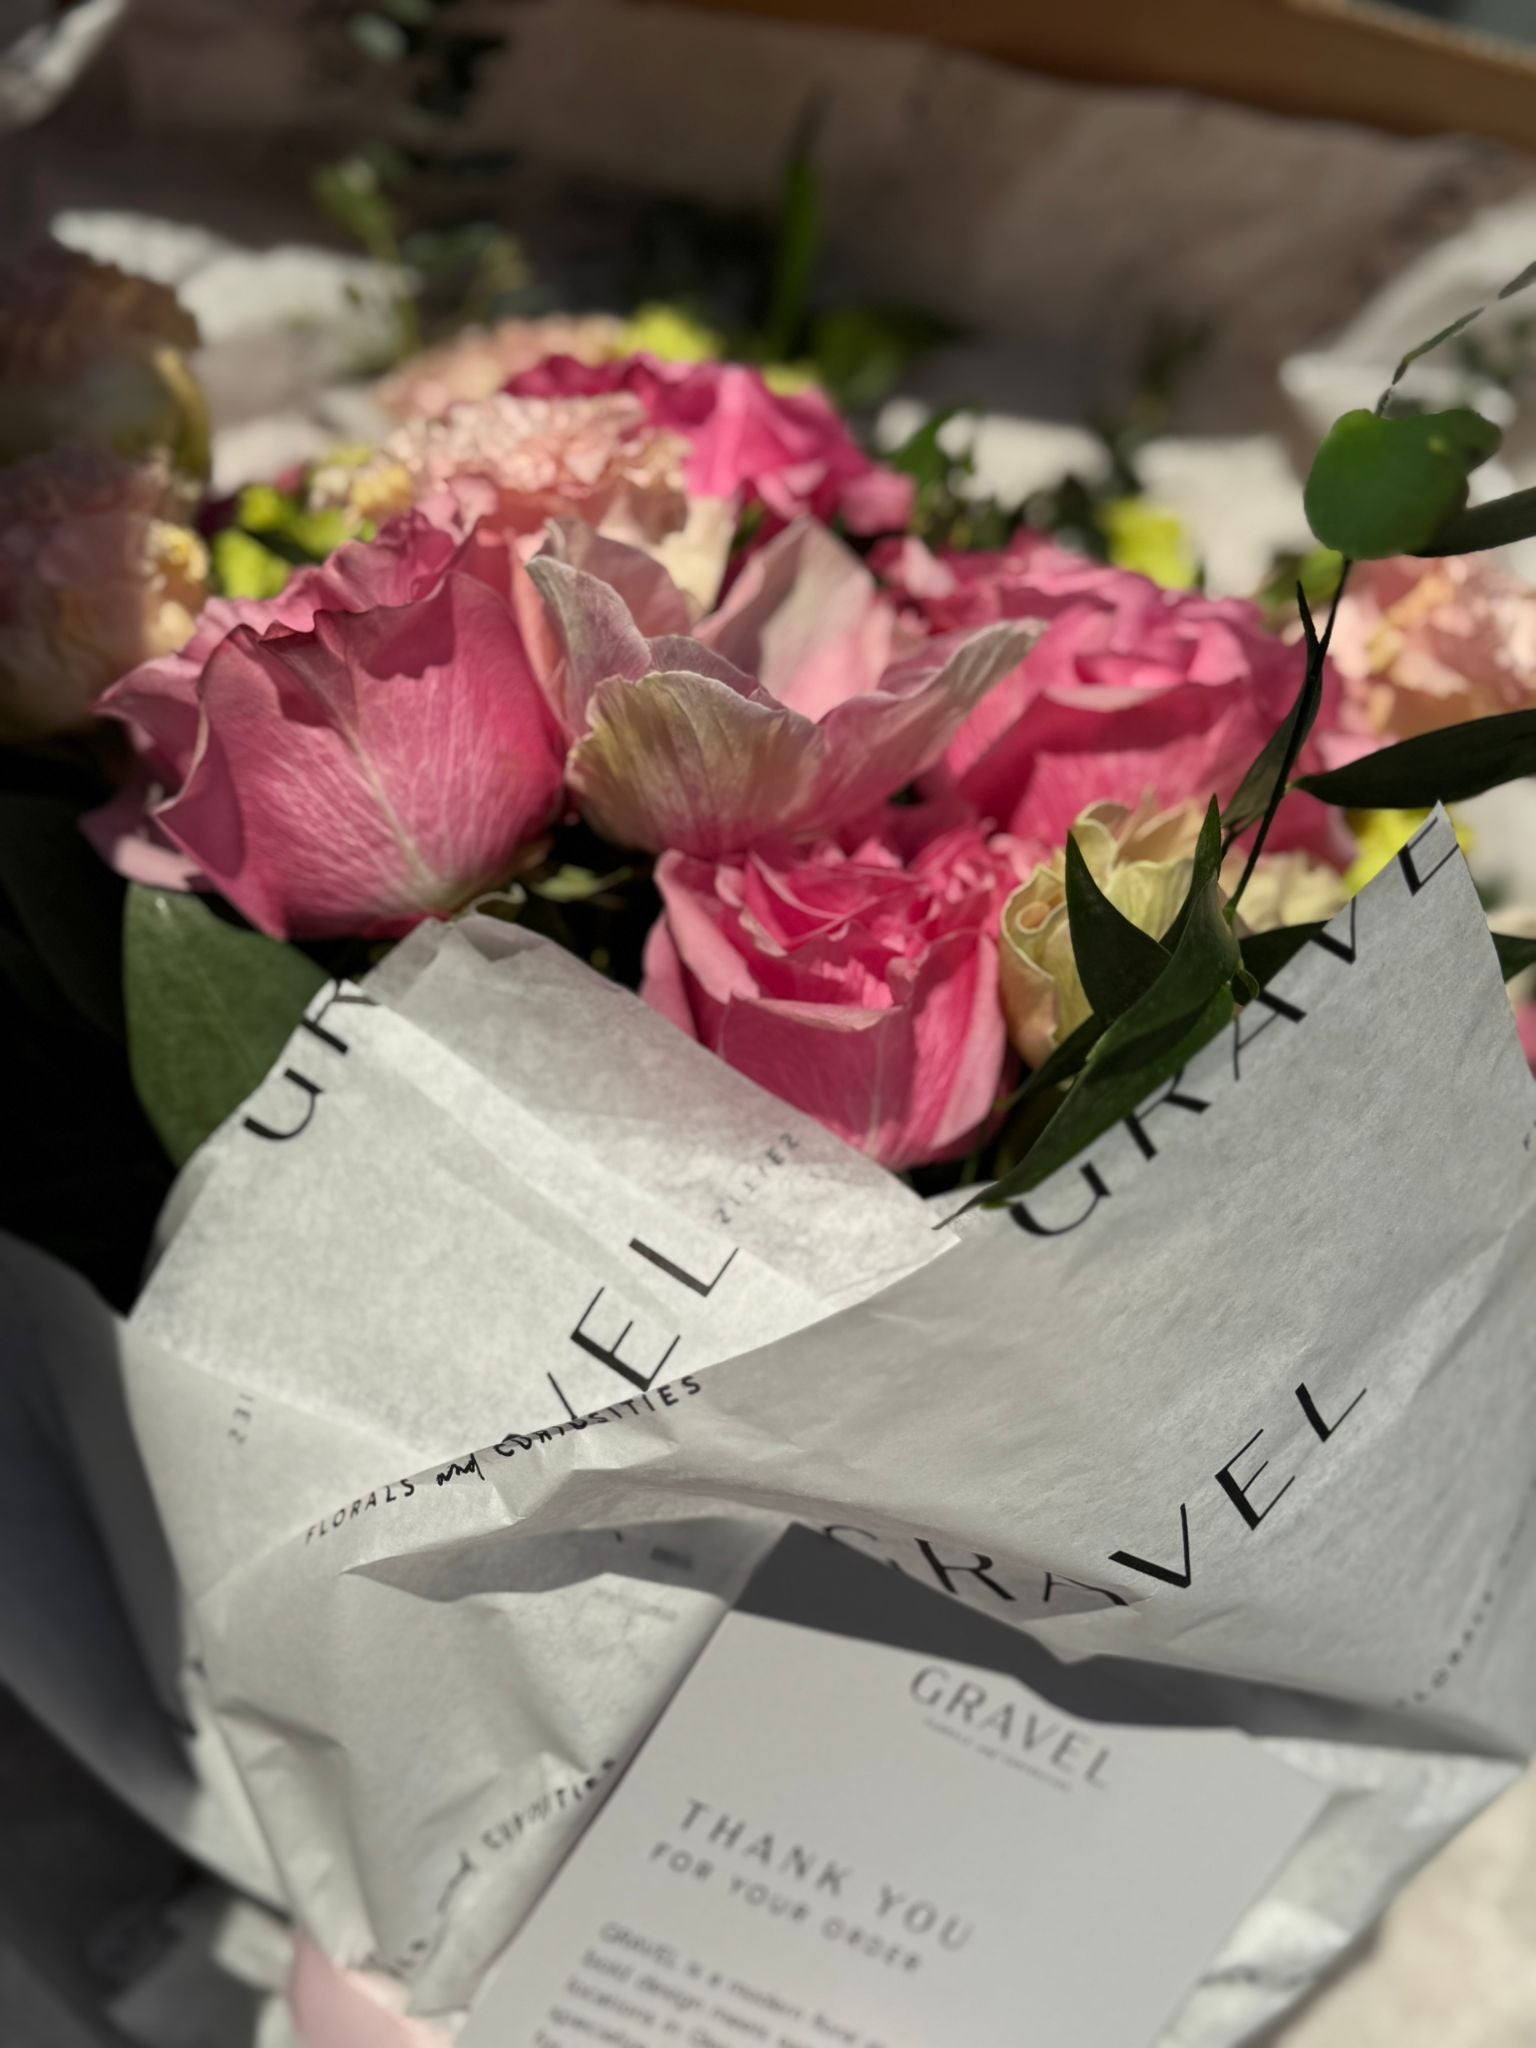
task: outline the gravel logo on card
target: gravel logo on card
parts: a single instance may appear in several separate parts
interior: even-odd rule
[[[1109,1768],[1113,1751],[1096,1732],[1076,1725],[1029,1696],[984,1685],[972,1674],[959,1675],[941,1663],[925,1663],[916,1670],[909,1684],[910,1696],[925,1712],[926,1725],[988,1757],[995,1757],[1064,1791],[1110,1789]]]

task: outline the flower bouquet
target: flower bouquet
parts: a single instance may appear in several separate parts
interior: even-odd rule
[[[1509,1780],[1530,1747],[1528,1374],[1531,1084],[1499,984],[1536,960],[1515,916],[1491,938],[1444,809],[1536,768],[1527,596],[1475,553],[1536,528],[1527,494],[1469,508],[1470,478],[1498,437],[1474,412],[1415,413],[1390,390],[1327,436],[1306,491],[1321,556],[1304,564],[1291,613],[1170,587],[1008,518],[976,548],[934,434],[877,460],[826,396],[743,364],[624,354],[609,323],[478,335],[391,378],[384,438],[210,504],[195,483],[203,429],[166,299],[58,255],[4,309],[0,353],[70,399],[19,406],[0,488],[0,718],[27,769],[0,846],[10,917],[3,963],[19,1009],[132,1076],[120,1140],[142,1209],[184,1165],[127,1325],[19,1249],[6,1270],[124,1584],[142,1650],[194,1763],[132,1775],[138,1802],[198,1855],[297,1922],[294,2009],[316,2045],[353,2018],[447,2033],[765,1546],[796,1520],[1040,1636],[1060,1657],[1126,1657],[1182,1674],[1195,1713],[1244,1729],[1329,1789],[1325,1813],[1194,1993],[1170,2041],[1247,2040],[1329,1967],[1414,1866]],[[124,1239],[38,1230],[123,1296]],[[36,848],[75,809],[82,829],[41,885]],[[9,1677],[61,1717],[41,1658]],[[109,328],[66,310],[94,293],[125,309]],[[72,1739],[114,1770],[87,1715]]]

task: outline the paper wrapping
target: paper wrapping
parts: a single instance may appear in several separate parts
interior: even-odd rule
[[[323,993],[261,1090],[206,1148],[120,1350],[126,1405],[188,1599],[183,1708],[226,1743],[285,1900],[320,1948],[344,1965],[385,1971],[448,2030],[768,1541],[797,1518],[1035,1634],[1059,1656],[1127,1658],[1173,1671],[1192,1718],[1243,1727],[1337,1793],[1269,1895],[1246,1917],[1166,2038],[1186,2048],[1247,2040],[1328,1968],[1421,1861],[1514,1777],[1536,1720],[1531,1236],[1536,1105],[1473,887],[1440,817],[1176,1082],[1021,1205],[942,1226],[914,1197],[545,941],[484,916],[417,932],[362,990]]]

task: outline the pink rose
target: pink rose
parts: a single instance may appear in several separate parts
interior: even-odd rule
[[[1349,735],[1372,745],[1413,737],[1453,723],[1529,708],[1536,700],[1536,590],[1481,558],[1396,559],[1355,564],[1342,602],[1331,653],[1345,680],[1342,726]]]
[[[1024,660],[972,714],[948,750],[936,786],[954,786],[983,815],[1019,837],[1061,846],[1074,819],[1089,805],[1111,800],[1133,808],[1149,797],[1160,809],[1192,798],[1229,800],[1248,767],[1293,705],[1302,677],[1301,652],[1266,631],[1255,605],[1166,590],[1140,575],[1086,561],[1034,535],[1022,535],[1004,553],[934,557],[914,541],[885,552],[880,565],[910,610],[938,631],[998,618],[1036,618],[1050,623]],[[1342,866],[1350,857],[1347,837],[1328,807],[1303,795],[1287,800],[1270,844],[1305,846]],[[1337,720],[1339,687],[1330,671],[1318,733]],[[1325,765],[1317,733],[1302,754],[1298,773]]]
[[[376,543],[349,545],[267,602],[210,604],[183,653],[137,668],[105,695],[100,708],[130,724],[144,745],[146,768],[165,791],[152,822],[253,924],[275,936],[396,935],[426,916],[450,911],[506,875],[517,853],[552,821],[562,796],[561,750],[537,677],[539,609],[523,570],[506,546],[477,534],[461,540],[416,516],[394,524]]]
[[[642,354],[597,366],[558,356],[511,380],[508,389],[522,395],[583,395],[624,390],[641,399],[652,424],[683,436],[691,448],[685,479],[690,493],[712,498],[758,500],[782,524],[808,514],[826,522],[838,516],[854,534],[889,532],[905,525],[914,499],[912,480],[872,462],[856,444],[839,414],[821,392],[774,394],[757,369],[727,362],[675,363]]]
[[[807,524],[788,529],[747,564],[724,605],[687,637],[648,638],[610,582],[545,555],[528,566],[559,625],[566,656],[551,680],[550,695],[571,745],[567,780],[593,827],[618,844],[718,858],[765,839],[845,828],[904,786],[937,756],[971,710],[1028,645],[1029,629],[1001,624],[977,634],[937,639],[902,659],[896,651],[894,618],[862,564],[826,529]]]
[[[1000,904],[1028,864],[969,824],[933,828],[919,812],[892,813],[877,832],[849,852],[830,839],[800,849],[766,848],[718,863],[669,852],[655,870],[665,909],[647,941],[643,995],[651,1005],[740,1071],[893,1171],[965,1151],[995,1108],[1008,1050],[998,987],[997,923]]]
[[[86,722],[99,695],[126,670],[185,642],[205,594],[207,559],[202,541],[181,522],[181,507],[164,458],[133,462],[109,453],[81,448],[42,453],[0,468],[0,741],[26,741],[72,730]]]

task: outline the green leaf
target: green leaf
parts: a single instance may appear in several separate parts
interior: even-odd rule
[[[1116,1124],[1135,1111],[1158,1087],[1173,1079],[1230,1020],[1235,1003],[1224,985],[1199,1010],[1178,1020],[1141,1048],[1144,1056],[1131,1063],[1118,1062],[1096,1073],[1091,1064],[1019,1166],[995,1183],[980,1200],[985,1207],[1000,1206],[1027,1193],[1044,1182]]]
[[[913,478],[921,491],[953,488],[972,473],[972,464],[968,454],[953,455],[943,446],[941,438],[944,428],[953,420],[966,412],[966,408],[955,406],[934,412],[906,440],[882,459],[887,466]]]
[[[0,890],[35,958],[72,1009],[110,1037],[121,1039],[125,1027],[118,975],[118,932],[121,886],[80,833],[76,806],[63,798],[38,792],[0,795]]]
[[[1069,834],[1065,851],[1065,894],[1073,953],[1078,975],[1093,1012],[1107,1024],[1119,1016],[1150,989],[1170,958],[1163,945],[1127,918],[1101,889],[1081,851],[1074,835]]]
[[[1338,769],[1301,778],[1295,786],[1329,803],[1349,809],[1426,809],[1467,799],[1508,782],[1536,774],[1536,710],[1523,710],[1463,723],[1400,742]]]
[[[872,306],[835,308],[818,315],[811,324],[810,354],[820,382],[845,410],[868,410],[882,403],[921,353],[957,336],[952,324],[912,308]]]
[[[810,292],[822,235],[822,212],[819,183],[810,155],[818,122],[815,108],[802,126],[786,169],[782,196],[777,249],[764,336],[764,350],[770,361],[790,361],[798,351],[806,323]]]
[[[1536,937],[1526,937],[1494,932],[1490,935],[1496,950],[1503,978],[1507,982],[1526,969],[1536,964]]]
[[[1527,488],[1460,511],[1437,530],[1428,543],[1413,552],[1425,557],[1473,553],[1527,539],[1536,534],[1536,488]]]
[[[1053,1050],[1039,1067],[1033,1070],[1005,1106],[1010,1113],[1048,1090],[1061,1085],[1080,1072],[1105,1029],[1103,1021],[1091,1015]]]
[[[268,599],[279,594],[287,583],[293,565],[239,527],[228,527],[214,535],[211,542],[211,560],[218,589],[225,597],[237,599]]]
[[[1502,287],[1496,295],[1499,300],[1505,300],[1521,292],[1536,281],[1536,261],[1525,267],[1521,272]]]
[[[1466,506],[1469,473],[1496,451],[1502,439],[1498,428],[1468,408],[1389,419],[1365,410],[1352,411],[1336,421],[1317,452],[1305,490],[1305,512],[1315,537],[1350,559],[1376,559],[1420,550]]]
[[[1297,955],[1305,944],[1327,928],[1325,922],[1319,921],[1244,935],[1239,942],[1244,965],[1262,989]]]
[[[1325,648],[1318,638],[1304,587],[1298,581],[1296,593],[1306,640],[1307,657],[1301,689],[1290,713],[1272,735],[1247,772],[1222,817],[1223,829],[1230,835],[1239,834],[1274,808],[1291,769],[1313,727],[1322,699]]]
[[[1230,984],[1242,965],[1237,941],[1223,911],[1218,875],[1221,852],[1220,817],[1213,801],[1202,826],[1189,893],[1180,915],[1178,939],[1158,979],[1106,1029],[1089,1055],[1075,1086],[1020,1164],[982,1197],[987,1206],[995,1206],[1034,1188],[1135,1109],[1156,1088],[1174,1075],[1230,1019],[1234,1007]]]
[[[173,1161],[179,1166],[263,1079],[327,975],[300,951],[224,921],[202,898],[129,887],[124,924],[124,982],[131,1074],[142,1105]]]

